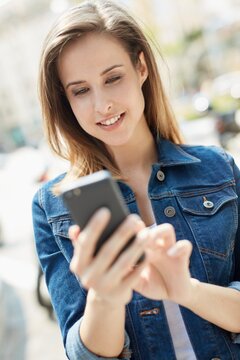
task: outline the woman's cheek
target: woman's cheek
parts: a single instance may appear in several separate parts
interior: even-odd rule
[[[91,104],[89,100],[87,99],[80,99],[76,98],[76,100],[72,101],[70,104],[70,105],[75,116],[78,119],[81,113],[81,118],[84,118],[86,114],[90,115],[89,114],[91,110]]]

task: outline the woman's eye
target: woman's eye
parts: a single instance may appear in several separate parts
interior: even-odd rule
[[[108,79],[107,79],[106,83],[109,84],[114,83],[121,79],[121,76],[114,76],[112,77]]]
[[[82,95],[86,93],[89,89],[87,88],[83,88],[76,90],[73,92],[74,96]]]

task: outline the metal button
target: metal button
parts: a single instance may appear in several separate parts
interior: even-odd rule
[[[175,208],[171,206],[169,206],[164,209],[164,213],[167,217],[171,217],[175,216],[176,212]]]
[[[154,309],[144,310],[140,312],[140,316],[155,315],[159,314],[160,310],[159,308],[152,308]]]
[[[203,202],[203,206],[206,208],[210,209],[214,207],[214,203],[212,201],[206,200]]]
[[[157,177],[159,181],[164,181],[165,177],[165,175],[163,171],[159,170],[157,173]]]

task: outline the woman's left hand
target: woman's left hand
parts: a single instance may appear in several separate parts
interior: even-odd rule
[[[187,240],[180,240],[176,242],[176,238],[174,228],[169,224],[162,224],[153,229],[149,230],[150,240],[146,255],[145,265],[141,273],[140,279],[134,290],[149,298],[159,300],[167,299],[183,305],[189,301],[190,301],[192,292],[196,283],[196,280],[191,278],[189,270],[189,261],[192,249],[191,243]]]

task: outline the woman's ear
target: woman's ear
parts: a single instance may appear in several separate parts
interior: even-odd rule
[[[148,76],[148,70],[143,51],[141,51],[139,55],[138,69],[140,82],[142,86]]]

